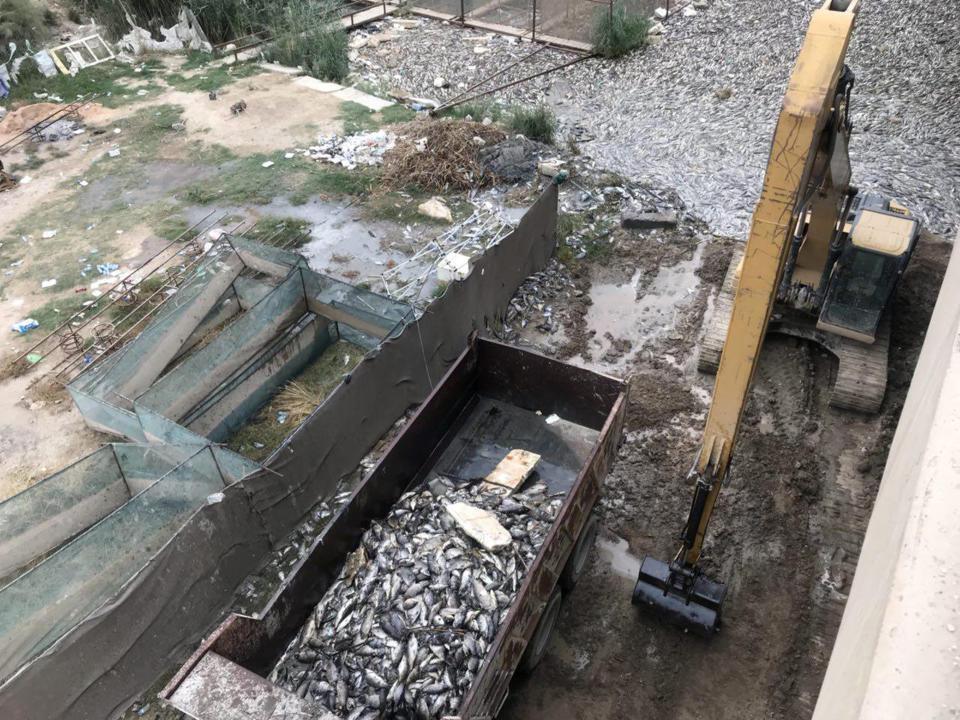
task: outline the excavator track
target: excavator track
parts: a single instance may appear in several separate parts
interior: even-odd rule
[[[731,257],[725,277],[715,301],[713,312],[700,345],[700,351],[698,361],[698,371],[709,374],[716,374],[718,369],[732,313],[737,285],[736,272],[745,250],[744,243],[738,243]]]
[[[844,338],[838,338],[832,351],[837,357],[839,362],[836,378],[829,401],[831,406],[871,413],[878,412],[885,394],[887,381],[890,332],[890,315],[889,310],[882,319],[874,344],[867,344]]]
[[[839,366],[829,402],[831,406],[875,414],[879,409],[886,391],[890,332],[890,318],[888,312],[881,322],[874,344],[867,344],[816,330],[812,322],[778,319],[772,321],[768,331],[804,338],[820,344],[837,357]],[[736,291],[736,271],[744,252],[744,246],[740,245],[733,253],[725,278],[714,304],[714,310],[701,341],[698,362],[698,371],[710,374],[717,372],[727,333]]]

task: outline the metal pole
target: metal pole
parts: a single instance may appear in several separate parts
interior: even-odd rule
[[[563,69],[586,59],[594,57],[594,54],[584,54],[566,63],[539,72],[479,93],[467,98],[446,104],[435,110],[434,113],[470,101],[513,86],[526,81],[531,80],[557,70]]]
[[[532,0],[532,40],[536,42],[536,21],[537,7],[536,0]]]

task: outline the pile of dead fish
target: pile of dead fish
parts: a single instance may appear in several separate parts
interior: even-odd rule
[[[269,677],[274,683],[303,697],[312,698],[347,720],[384,717],[430,719],[455,713],[471,684],[532,563],[562,502],[562,497],[549,497],[542,482],[508,497],[477,484],[456,487],[446,479],[436,479],[427,487],[404,494],[383,521],[374,522],[362,537],[360,547],[350,555],[340,573]],[[446,510],[448,503],[462,502],[491,511],[510,533],[514,543],[496,551],[488,551],[466,536]]]
[[[555,317],[551,300],[566,296],[572,292],[582,294],[575,289],[573,282],[565,267],[553,258],[543,271],[535,273],[524,280],[511,300],[504,317],[505,325],[510,330],[521,329],[533,324],[540,332],[553,333],[560,325],[559,319]]]
[[[310,147],[306,153],[314,160],[343,166],[348,169],[353,169],[360,165],[372,166],[382,163],[384,154],[396,145],[396,135],[382,130],[370,132],[358,133],[345,136],[335,135],[327,137],[318,137],[316,145]]]

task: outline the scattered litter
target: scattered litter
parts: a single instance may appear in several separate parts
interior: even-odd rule
[[[288,415],[287,413],[282,411],[278,411],[277,416],[277,420],[278,424],[283,424],[286,422]]]
[[[295,157],[295,153],[290,152],[286,152],[284,155],[285,160],[286,159],[291,159]]]
[[[115,134],[119,134],[122,132],[121,128],[118,127],[113,129],[113,133]]]
[[[25,358],[30,364],[35,364],[41,361],[43,356],[38,353],[32,352],[26,355]]]
[[[57,234],[57,230],[47,230],[42,233],[42,237],[45,239],[49,239],[55,237]]]
[[[262,163],[262,167],[267,168],[268,168],[274,165],[274,161],[266,161]]]
[[[110,157],[118,157],[120,154],[120,150],[119,148],[115,148],[108,151],[109,158]]]
[[[41,288],[46,289],[55,286],[57,283],[57,278],[51,278],[41,282]]]
[[[437,264],[437,277],[440,282],[447,283],[465,279],[469,275],[470,269],[470,257],[460,253],[452,252],[445,255]]]
[[[22,185],[28,184],[33,181],[31,176],[25,176],[21,178],[20,177],[19,184]]]
[[[102,264],[98,264],[96,267],[98,271],[101,275],[111,275],[119,269],[119,265],[116,263],[104,263]]]
[[[255,448],[260,449],[264,448],[265,446],[264,444],[256,441],[252,441],[254,442],[252,443]]]
[[[82,187],[84,187],[88,186],[88,181],[84,180],[78,180],[77,183],[79,185]]]
[[[561,419],[557,414],[553,413],[548,416],[545,420],[546,423],[551,425],[556,423]]]
[[[23,334],[27,333],[28,331],[39,327],[39,323],[34,318],[28,318],[14,323],[11,327],[11,331]]]
[[[373,132],[359,133],[347,136],[334,135],[329,137],[317,137],[317,145],[311,146],[307,152],[312,159],[324,162],[340,165],[348,169],[353,169],[359,165],[377,165],[382,163],[385,153],[396,145],[396,136],[383,130],[378,130]]]

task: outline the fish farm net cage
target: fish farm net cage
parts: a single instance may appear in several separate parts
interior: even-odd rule
[[[604,16],[613,14],[615,0],[417,0],[413,8],[414,13],[460,22],[467,26],[583,52],[590,52],[593,44],[594,29]],[[617,0],[616,5],[623,7],[628,14],[651,14],[658,3],[647,0]]]

